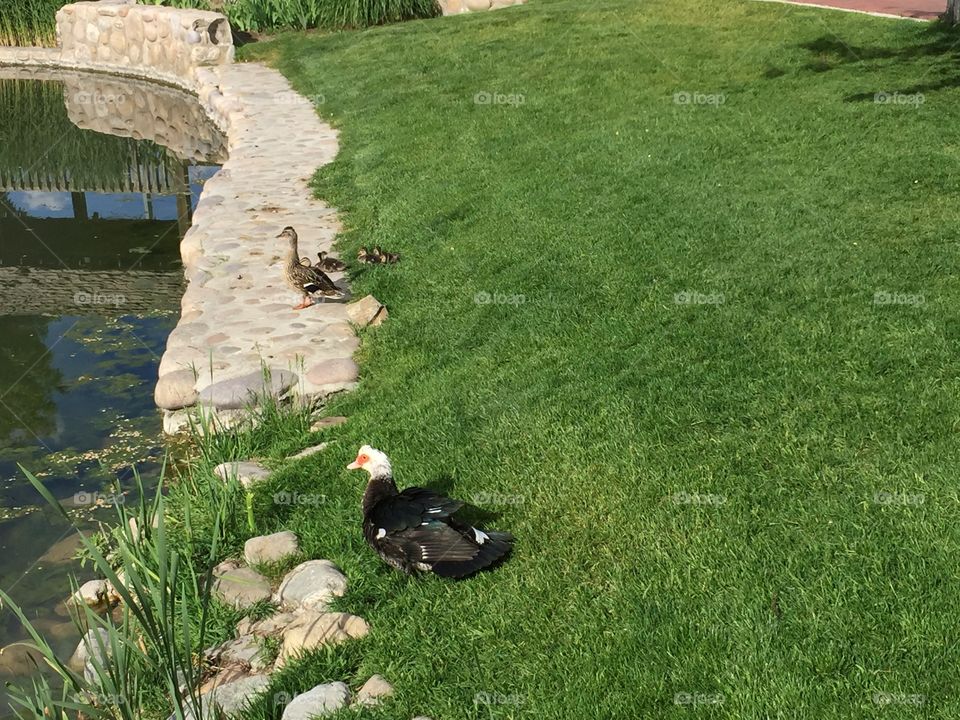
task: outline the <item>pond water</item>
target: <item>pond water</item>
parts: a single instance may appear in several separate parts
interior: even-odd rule
[[[22,70],[0,68],[0,583],[50,637],[66,659],[78,640],[62,603],[69,590],[69,573],[85,577],[72,557],[78,542],[68,526],[56,519],[19,469],[21,465],[37,475],[83,525],[112,518],[111,501],[133,502],[134,470],[149,484],[156,479],[164,450],[160,419],[151,397],[161,353],[177,319],[183,279],[178,248],[203,184],[224,160],[224,140],[204,117],[195,99],[175,90],[92,75],[61,74],[54,80]],[[0,656],[0,680],[32,672],[16,645]],[[0,611],[0,647],[27,638],[12,612]]]

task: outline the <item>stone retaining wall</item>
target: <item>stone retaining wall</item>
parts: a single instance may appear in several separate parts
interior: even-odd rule
[[[224,17],[212,12],[157,6],[137,5],[125,0],[102,0],[98,2],[81,2],[62,7],[57,14],[57,36],[62,60],[85,64],[95,63],[102,68],[113,66],[120,68],[140,67],[150,69],[153,76],[179,84],[184,78],[189,79],[196,68],[231,63],[234,57],[231,29]]]

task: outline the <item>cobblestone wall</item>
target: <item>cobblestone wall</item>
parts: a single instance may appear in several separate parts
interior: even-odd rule
[[[191,79],[195,68],[231,63],[234,56],[231,31],[225,18],[214,12],[147,5],[137,5],[125,0],[101,0],[97,2],[80,2],[62,7],[57,14],[57,32],[62,61],[85,64],[95,63],[106,70],[149,67],[151,76],[181,85]]]

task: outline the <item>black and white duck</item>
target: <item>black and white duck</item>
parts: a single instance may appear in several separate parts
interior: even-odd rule
[[[346,269],[346,265],[340,260],[331,256],[326,251],[320,251],[318,254],[319,262],[317,266],[318,267],[325,272],[341,272]]]
[[[287,226],[278,237],[287,240],[289,244],[284,269],[284,276],[291,288],[304,296],[301,304],[293,309],[302,309],[312,305],[312,298],[341,298],[345,295],[322,270],[315,266],[301,264],[298,248],[298,237],[294,228]]]
[[[348,468],[368,471],[369,479],[362,502],[364,536],[369,545],[390,565],[409,574],[418,571],[430,571],[442,577],[462,578],[498,562],[510,552],[514,538],[509,533],[481,530],[452,517],[464,504],[460,501],[445,497],[425,488],[410,487],[399,492],[394,480],[391,464],[386,454],[365,444]]]

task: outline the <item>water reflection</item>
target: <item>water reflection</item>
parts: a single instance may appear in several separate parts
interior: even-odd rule
[[[75,494],[129,488],[134,466],[148,478],[155,476],[161,427],[151,399],[160,355],[177,318],[183,280],[178,248],[204,183],[224,160],[224,138],[206,119],[195,98],[168,88],[80,74],[59,74],[55,77],[30,71],[0,67],[0,338],[0,558],[0,583],[57,637],[65,655],[77,641],[54,605],[68,593],[67,571],[75,569],[61,543],[67,528],[52,521],[16,466],[28,467],[77,515],[92,520],[99,511]],[[24,638],[23,632],[9,612],[0,613],[0,646]],[[0,672],[16,673],[23,669],[11,656],[0,660]]]

